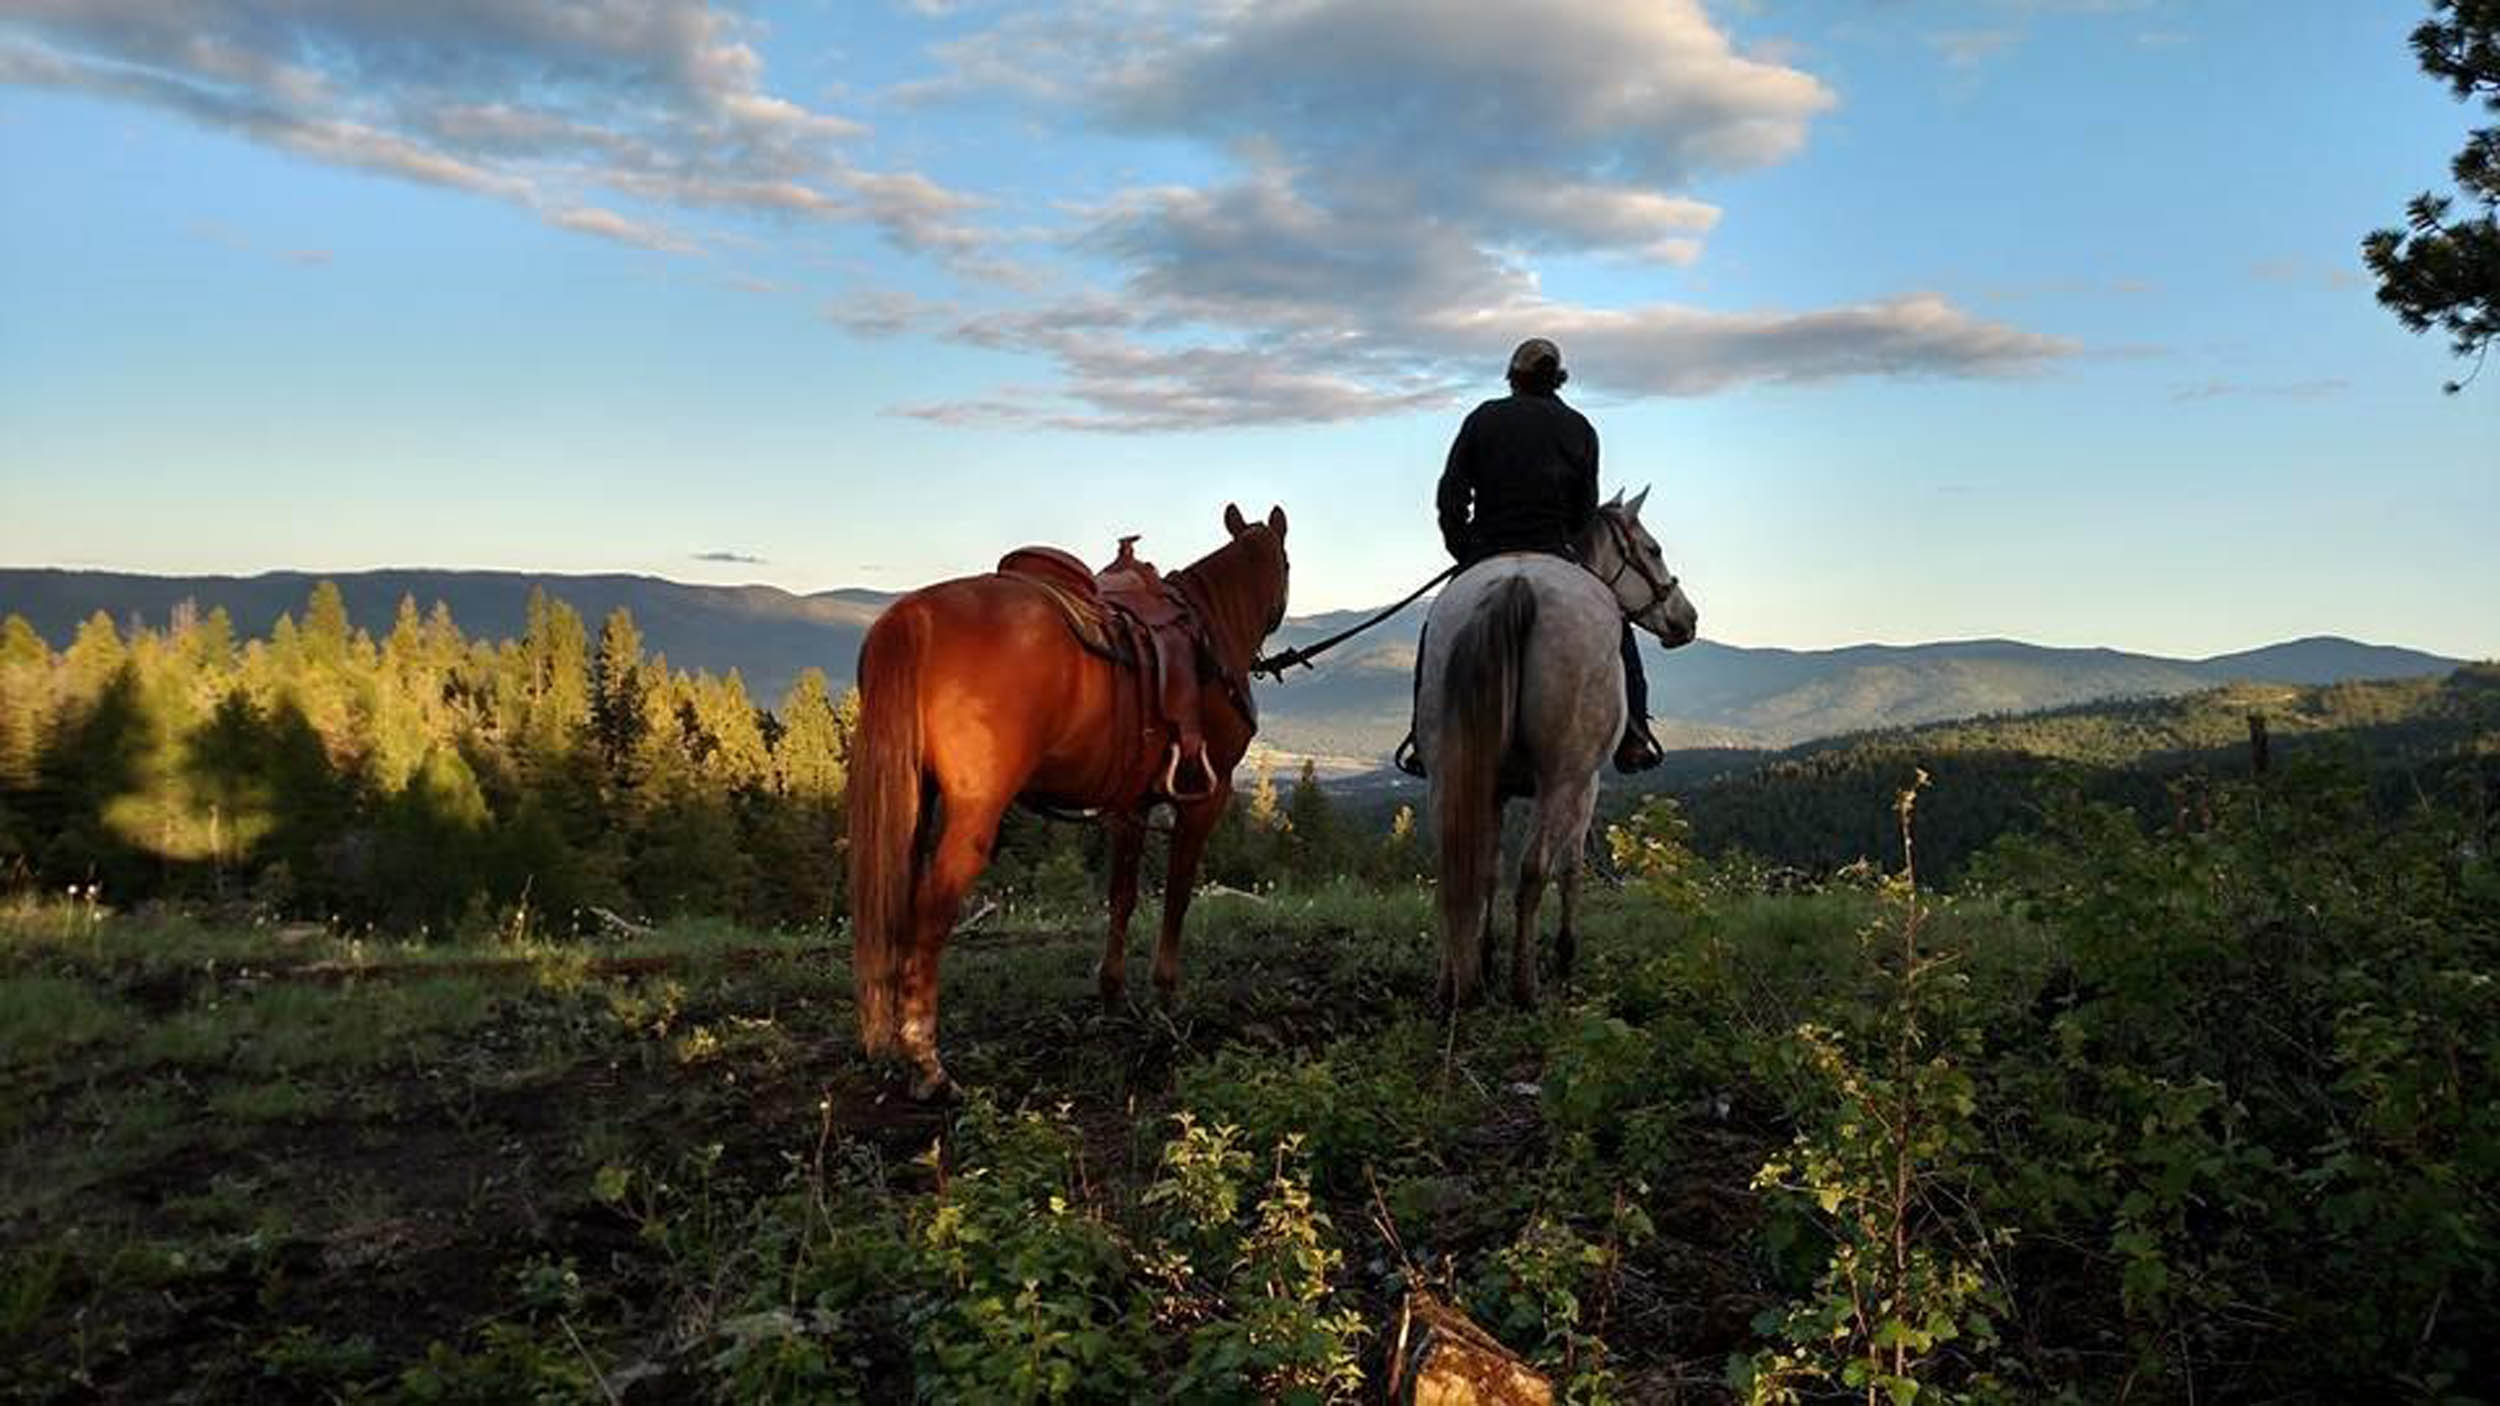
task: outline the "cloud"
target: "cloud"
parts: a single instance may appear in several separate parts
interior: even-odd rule
[[[826,303],[819,312],[823,320],[858,336],[878,338],[895,336],[926,326],[934,319],[951,311],[949,305],[937,303],[900,290],[877,289],[853,293]]]
[[[290,265],[309,268],[327,266],[333,262],[333,252],[327,249],[305,247],[271,250],[264,250],[242,232],[216,220],[194,220],[185,227],[191,237],[240,253],[253,254],[266,253]]]
[[[664,216],[714,212],[867,222],[904,247],[960,258],[980,240],[959,218],[976,203],[913,172],[868,169],[842,147],[869,135],[858,120],[801,105],[767,91],[748,22],[695,0],[520,0],[272,6],[264,0],[21,0],[0,17],[0,82],[61,89],[157,108],[315,161],[514,202],[558,228],[663,251],[690,252],[702,242]],[[655,213],[626,215],[608,207],[599,192],[655,206]]]
[[[693,252],[697,247],[692,241],[665,228],[634,220],[604,208],[583,206],[548,213],[548,222],[560,228],[597,235],[649,249],[681,253]]]
[[[2173,401],[2188,402],[2235,397],[2251,397],[2305,400],[2325,398],[2348,389],[2349,382],[2341,378],[2322,378],[2297,382],[2254,383],[2215,379],[2193,386],[2179,388],[2172,396]]]
[[[1741,49],[1691,0],[1301,0],[1295,4],[1100,0],[1066,10],[1021,12],[939,49],[950,72],[904,96],[922,102],[973,89],[1010,92],[1133,137],[1186,142],[1227,159],[1231,169],[1201,183],[1137,186],[1079,210],[1065,247],[1108,273],[1100,285],[1007,312],[919,318],[912,327],[945,339],[1045,358],[1058,379],[900,411],[937,422],[1130,431],[1337,420],[1460,403],[1529,332],[1562,338],[1579,384],[1623,395],[1695,395],[1749,383],[1804,384],[1860,375],[1989,375],[2022,373],[2075,350],[2071,343],[1974,318],[1936,294],[1915,292],[1838,308],[1720,312],[1657,301],[1598,308],[1545,295],[1538,262],[1575,256],[1670,270],[1703,258],[1722,211],[1690,193],[1694,181],[1777,163],[1795,154],[1834,95],[1777,50]],[[847,315],[855,330],[900,330],[889,317]]]
[[[2022,35],[2011,29],[1940,31],[1926,36],[1926,41],[1951,67],[1974,68],[1989,60],[2011,51],[2020,41]]]
[[[2358,287],[2368,282],[2365,274],[2358,268],[2312,261],[2294,255],[2256,260],[2249,265],[2250,274],[2260,281],[2278,286],[2317,289],[2340,289]]]
[[[692,554],[691,559],[700,562],[730,564],[755,565],[770,564],[760,556],[725,550],[715,550]]]

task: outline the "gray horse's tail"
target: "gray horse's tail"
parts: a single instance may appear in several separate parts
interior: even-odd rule
[[[1499,779],[1518,715],[1528,639],[1538,614],[1535,591],[1527,580],[1515,577],[1494,586],[1450,642],[1443,677],[1440,736],[1432,760],[1436,781],[1436,823],[1443,855],[1439,886],[1446,955],[1455,981],[1452,998],[1463,998],[1481,964],[1486,892],[1499,859],[1496,840],[1500,831]]]

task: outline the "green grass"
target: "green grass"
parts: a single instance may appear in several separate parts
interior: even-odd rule
[[[30,975],[0,978],[0,1069],[31,1069],[76,1052],[83,1047],[130,1034],[138,1024],[135,1014],[125,1004],[73,977]]]
[[[678,924],[626,946],[489,942],[424,949],[36,909],[1,915],[0,1343],[24,1368],[0,1380],[0,1398],[604,1399],[602,1378],[660,1399],[1112,1399],[1227,1381],[1324,1395],[1379,1369],[1380,1336],[1411,1286],[1455,1300],[1580,1400],[1712,1399],[1733,1363],[1768,1394],[1807,1389],[1857,1341],[1834,1248],[1861,1243],[1895,1170],[1883,1129],[1909,1105],[1934,1138],[1902,1167],[1922,1196],[1903,1242],[1973,1278],[1921,1281],[1919,1307],[1960,1334],[1915,1365],[1934,1395],[2101,1395],[2124,1380],[2281,1381],[2230,1335],[2252,1320],[2211,1286],[2247,1264],[2262,1283],[2302,1270],[2274,1253],[2291,1229],[2243,1224],[2207,1259],[2206,1225],[2310,1205],[2253,1194],[2317,1144],[2254,1155],[2222,1077],[2133,1060],[2125,1045],[2193,1035],[2128,1022],[2122,1000],[2184,1001],[2125,944],[2164,942],[2203,961],[2321,910],[2375,913],[2348,866],[2296,872],[2306,911],[2214,840],[2138,855],[2115,835],[2033,864],[2050,893],[2149,895],[2136,907],[2043,921],[2009,897],[1925,898],[1919,983],[1903,994],[1899,902],[1872,885],[1795,896],[1591,890],[1582,910],[1582,967],[1535,1008],[1432,1009],[1438,954],[1429,888],[1343,885],[1201,899],[1184,940],[1180,1007],[1154,1004],[1151,905],[1131,932],[1129,1003],[1106,1011],[1096,997],[1097,920],[986,922],[946,956],[942,1040],[968,1103],[923,1109],[857,1055],[846,961],[820,938]],[[2406,931],[2445,944],[2414,1006],[2368,998],[2331,1012],[2334,1049],[2303,1055],[2304,1097],[2343,1109],[2347,1152],[2302,1174],[2348,1198],[2361,1224],[2474,1226],[2477,1027],[2421,1003],[2480,1011],[2473,930],[2427,914]],[[2222,891],[2253,882],[2259,921],[2183,935],[2159,926],[2220,919]],[[663,970],[617,970],[617,952],[667,957]],[[2342,993],[2387,964],[2327,973]]]

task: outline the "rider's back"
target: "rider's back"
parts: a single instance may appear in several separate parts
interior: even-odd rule
[[[1468,416],[1454,442],[1437,497],[1444,542],[1462,561],[1509,551],[1569,552],[1586,528],[1597,505],[1598,448],[1595,431],[1584,416],[1552,394],[1525,393],[1486,401]]]

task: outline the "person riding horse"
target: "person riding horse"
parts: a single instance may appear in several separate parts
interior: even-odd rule
[[[1558,389],[1569,380],[1558,349],[1549,339],[1530,338],[1515,349],[1507,369],[1510,396],[1484,402],[1466,417],[1453,443],[1435,496],[1446,550],[1464,567],[1505,552],[1540,552],[1574,559],[1598,508],[1598,438],[1588,419],[1559,398]],[[1645,675],[1629,620],[1622,627],[1621,654],[1628,709],[1625,733],[1613,756],[1617,770],[1628,774],[1656,767],[1664,756],[1649,728]],[[1399,769],[1420,778],[1424,772],[1412,729],[1394,756]],[[1422,641],[1419,636],[1417,686],[1421,682]]]

